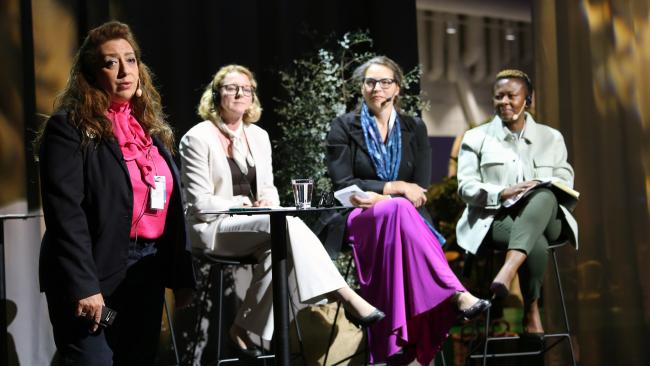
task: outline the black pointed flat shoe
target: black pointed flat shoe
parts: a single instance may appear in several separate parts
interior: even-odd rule
[[[491,301],[483,299],[478,299],[472,306],[467,309],[463,310],[459,310],[460,314],[460,318],[464,320],[472,320],[479,316],[484,311],[491,307]]]
[[[237,353],[238,357],[243,358],[257,358],[263,354],[262,350],[256,345],[252,345],[247,348],[241,348],[238,343],[232,338],[232,334],[229,334],[228,338],[233,348]]]
[[[545,343],[544,341],[545,333],[541,332],[537,333],[537,332],[524,332],[519,335],[519,341],[521,346],[523,350],[538,351],[543,349]]]
[[[380,310],[375,308],[375,310],[370,314],[362,318],[355,317],[345,308],[345,315],[349,321],[353,323],[356,327],[362,327],[366,328],[379,321],[385,318],[386,315]]]
[[[249,358],[256,358],[260,356],[263,354],[260,348],[257,347],[257,346],[245,349],[240,347],[236,344],[234,344],[234,347],[239,357],[244,359]]]
[[[504,284],[500,282],[492,282],[490,289],[496,299],[502,299],[506,298],[509,294],[509,288]]]
[[[415,358],[415,352],[414,345],[409,345],[397,352],[387,357],[386,362],[387,366],[401,366],[410,364]]]

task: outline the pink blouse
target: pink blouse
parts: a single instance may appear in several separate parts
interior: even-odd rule
[[[131,181],[133,192],[133,214],[130,233],[131,238],[155,239],[161,236],[164,231],[167,211],[173,187],[173,178],[170,168],[153,143],[151,137],[145,133],[141,126],[131,113],[131,107],[128,103],[112,103],[107,112],[107,116],[113,123],[113,131],[124,157]],[[164,177],[165,181],[164,204],[162,209],[151,208],[151,192],[156,186],[156,177]]]

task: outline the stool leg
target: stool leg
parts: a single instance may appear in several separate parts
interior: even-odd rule
[[[438,353],[440,357],[442,362],[442,366],[446,366],[446,362],[445,358],[444,351],[441,349],[439,353]]]
[[[483,353],[483,366],[486,366],[487,362],[487,355],[489,339],[490,320],[491,312],[491,307],[487,309],[486,313],[485,328],[484,333],[485,331],[485,337]]]
[[[303,358],[303,362],[306,363],[306,359],[304,357],[304,349],[298,319],[297,315],[295,311],[295,306],[290,292],[288,295],[289,299],[290,307],[293,318],[299,345],[300,353],[301,357]]]
[[[555,249],[551,249],[553,260],[556,278],[558,286],[563,314],[563,318],[568,339],[569,347],[571,352],[572,362],[573,365],[576,366],[575,356],[573,348],[572,343],[570,328],[565,301],[565,298],[558,265],[557,261],[557,257]]]
[[[217,331],[218,329],[217,338],[217,359],[219,363],[221,359],[222,337],[222,321],[223,299],[223,277],[224,270],[223,266],[219,265],[219,271],[218,294],[217,321]]]
[[[364,352],[365,360],[365,365],[371,365],[370,361],[369,346],[369,330],[366,328],[364,331],[366,340],[365,341],[365,348]]]
[[[196,340],[194,343],[192,354],[192,365],[195,365],[196,351],[198,344],[198,337],[200,330],[201,324],[201,320],[204,314],[203,313],[204,306],[211,282],[211,279],[213,275],[213,268],[215,267],[211,264],[210,268],[201,298],[201,300],[198,305],[196,325],[195,334]]]
[[[341,306],[341,302],[338,302],[333,322],[330,332],[327,349],[324,360],[323,366],[326,366],[331,346],[333,342],[334,338],[334,333],[336,325],[336,321],[338,317],[338,315],[340,311]]]
[[[338,316],[342,303],[339,301],[338,303],[329,337],[327,349],[324,360],[323,366],[327,366],[327,362],[331,346],[333,342],[334,338],[334,333]],[[347,282],[348,277],[353,259],[351,256],[348,262],[344,276],[344,280]]]
[[[178,351],[173,324],[173,320],[171,314],[171,313],[167,299],[166,295],[164,301],[164,305],[166,312],[166,314],[170,330],[171,339],[176,363],[176,365],[180,365],[180,360],[179,356]]]

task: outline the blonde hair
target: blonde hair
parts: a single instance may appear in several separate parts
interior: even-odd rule
[[[253,91],[252,95],[253,101],[251,105],[246,111],[243,116],[243,122],[248,123],[254,123],[260,120],[262,109],[256,92],[257,88],[257,83],[253,74],[249,69],[240,65],[232,64],[221,67],[213,77],[211,82],[207,85],[201,97],[197,110],[198,115],[205,120],[209,120],[215,122],[221,120],[221,107],[220,103],[215,104],[215,100],[220,100],[221,96],[219,90],[222,82],[226,75],[233,72],[237,72],[247,76],[250,80]]]

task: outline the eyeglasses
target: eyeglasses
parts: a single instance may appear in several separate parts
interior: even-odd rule
[[[220,87],[224,90],[224,94],[232,96],[232,95],[236,95],[241,92],[242,95],[246,96],[250,96],[255,92],[255,88],[251,86],[241,86],[234,84],[229,84],[227,85],[223,85]]]
[[[387,78],[378,79],[370,78],[364,78],[363,83],[365,87],[371,90],[375,88],[378,82],[382,89],[387,89],[391,87],[395,82],[395,79]]]

